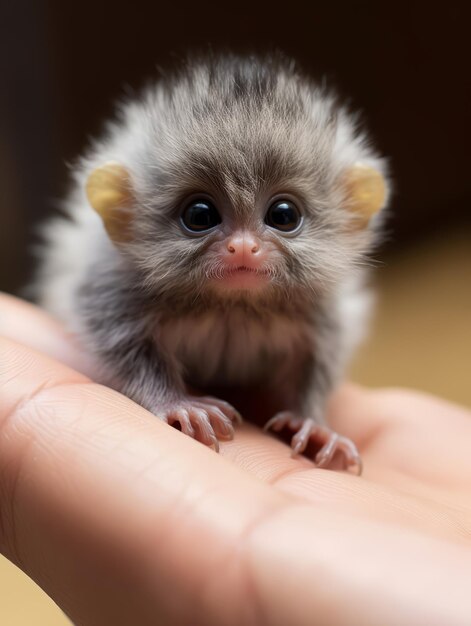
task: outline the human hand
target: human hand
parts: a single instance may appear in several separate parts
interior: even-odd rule
[[[301,625],[469,625],[471,621],[471,413],[442,401],[406,391],[368,391],[345,385],[330,402],[331,426],[357,442],[365,463],[363,477],[316,469],[307,458],[291,458],[288,446],[247,423],[237,429],[234,441],[221,444],[220,455],[161,422],[122,395],[94,383],[78,370],[90,371],[90,364],[57,323],[36,308],[4,295],[0,303],[0,395],[0,550],[44,588],[77,624],[84,625]]]

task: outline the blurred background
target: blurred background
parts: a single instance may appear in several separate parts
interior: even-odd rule
[[[156,3],[84,0],[77,4],[55,0],[0,0],[0,289],[16,294],[27,281],[35,264],[30,253],[37,224],[56,210],[68,187],[68,167],[113,110],[113,101],[139,87],[161,67],[166,67],[189,50],[211,48],[247,52],[280,49],[297,59],[307,71],[331,85],[363,116],[380,151],[390,157],[395,189],[387,238],[379,253],[375,281],[379,300],[370,338],[352,365],[351,378],[367,385],[401,385],[422,389],[471,406],[471,196],[469,148],[470,142],[469,25],[466,2],[428,3],[331,2],[302,4],[195,2]],[[41,591],[5,561],[0,561],[0,623],[10,626],[57,625],[69,623],[55,605]]]

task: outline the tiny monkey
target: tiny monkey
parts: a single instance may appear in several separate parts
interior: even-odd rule
[[[171,75],[159,79],[139,97],[125,103],[74,170],[74,186],[65,205],[66,215],[48,223],[44,258],[36,286],[41,304],[65,321],[95,358],[100,380],[127,395],[163,421],[178,426],[182,432],[218,449],[218,440],[231,439],[240,416],[232,398],[234,389],[265,395],[273,411],[265,427],[291,431],[293,454],[302,453],[311,440],[320,447],[313,459],[318,467],[329,467],[335,455],[346,469],[361,471],[361,459],[353,442],[328,428],[325,412],[327,398],[341,379],[352,350],[363,332],[369,301],[366,287],[367,257],[377,240],[389,194],[385,161],[377,155],[353,116],[329,93],[300,72],[292,62],[278,56],[264,58],[221,56],[189,61]]]

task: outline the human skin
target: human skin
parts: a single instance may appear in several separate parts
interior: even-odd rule
[[[83,372],[92,373],[91,365],[58,323],[30,305],[4,295],[0,299],[0,547],[3,554],[35,580],[78,625],[169,625],[176,626],[277,625],[469,625],[471,621],[471,413],[461,408],[422,394],[398,390],[369,391],[347,384],[333,396],[329,409],[331,426],[357,442],[364,461],[364,476],[318,469],[306,457],[291,458],[289,446],[248,423],[237,429],[234,441],[221,444],[220,455],[161,422],[122,395],[92,382]]]

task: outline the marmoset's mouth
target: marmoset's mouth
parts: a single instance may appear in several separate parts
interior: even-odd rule
[[[267,274],[266,270],[264,270],[261,268],[254,268],[242,265],[232,268],[228,268],[227,273],[228,274],[239,273],[237,272],[244,273],[250,273],[266,275]]]
[[[214,282],[219,288],[232,290],[243,289],[256,290],[266,285],[270,280],[270,272],[266,269],[262,267],[257,268],[244,265],[238,266],[225,266],[212,276]]]

